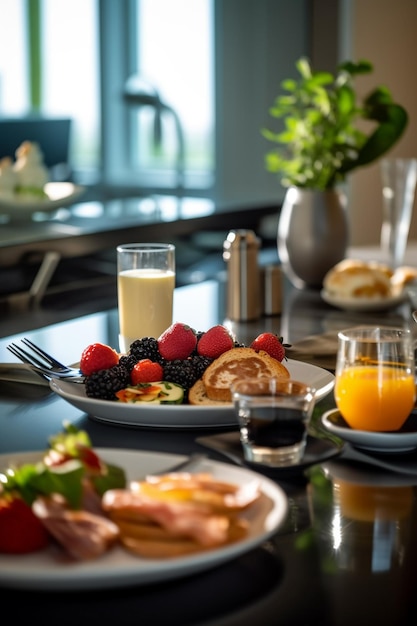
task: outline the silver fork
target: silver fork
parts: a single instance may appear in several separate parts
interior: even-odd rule
[[[67,366],[63,364],[35,344],[25,337],[21,340],[27,349],[23,348],[14,343],[8,345],[7,348],[11,353],[24,363],[28,364],[39,375],[47,379],[56,378],[68,380],[72,382],[84,382],[84,377],[79,369]]]

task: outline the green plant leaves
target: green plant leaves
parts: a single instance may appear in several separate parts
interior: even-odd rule
[[[295,63],[300,75],[299,80],[285,79],[281,86],[287,92],[278,96],[270,110],[271,117],[284,120],[284,129],[277,133],[267,128],[261,131],[265,139],[276,144],[275,148],[266,154],[265,163],[267,170],[280,176],[281,183],[285,186],[293,185],[324,190],[332,187],[345,179],[347,173],[360,166],[366,165],[376,160],[397,142],[407,126],[408,116],[404,108],[393,101],[391,94],[386,87],[376,87],[363,103],[358,102],[352,79],[356,76],[374,71],[370,61],[362,60],[357,63],[346,61],[340,65],[335,76],[328,72],[313,72],[307,59],[301,58]],[[367,134],[356,125],[365,120],[372,122],[374,126]]]

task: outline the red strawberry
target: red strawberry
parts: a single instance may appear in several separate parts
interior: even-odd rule
[[[109,369],[119,363],[119,354],[111,347],[101,343],[94,343],[85,348],[81,355],[80,364],[80,369],[83,375],[88,376],[99,370]]]
[[[175,322],[166,330],[161,334],[158,340],[158,347],[160,355],[167,360],[173,360],[177,359],[184,360],[189,357],[196,347],[197,339],[195,330],[183,323],[179,322]]]
[[[45,528],[41,522],[35,515],[30,506],[23,501],[20,497],[4,497],[0,499],[0,553],[17,554],[23,554],[33,552],[44,548],[49,543],[48,534]]]
[[[154,362],[149,359],[141,359],[133,368],[130,375],[132,384],[135,385],[142,383],[154,382],[158,382],[163,380],[163,367],[158,363]]]
[[[202,335],[197,344],[197,351],[199,355],[214,359],[219,357],[220,355],[234,347],[234,341],[227,328],[221,325],[216,325],[211,328]]]
[[[257,352],[262,350],[266,352],[271,356],[281,362],[285,357],[285,348],[282,342],[282,338],[280,338],[275,334],[269,332],[265,332],[257,336],[253,342],[249,346]]]

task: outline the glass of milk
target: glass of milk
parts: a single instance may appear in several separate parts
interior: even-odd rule
[[[175,246],[171,244],[153,243],[132,243],[117,246],[117,252],[119,332],[119,347],[122,352],[128,352],[130,346],[135,340],[147,337],[157,338],[172,324],[173,312],[173,298],[175,283]]]

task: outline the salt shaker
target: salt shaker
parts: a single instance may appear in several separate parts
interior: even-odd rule
[[[276,265],[268,265],[264,268],[263,277],[264,296],[263,301],[264,308],[263,311],[265,316],[272,316],[281,314],[282,308],[282,271],[280,266]]]
[[[230,320],[241,321],[247,321],[259,318],[261,311],[260,269],[258,263],[258,253],[260,246],[260,241],[253,231],[238,229],[229,232],[223,246],[223,257],[228,266],[227,303],[227,316]]]

